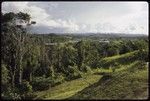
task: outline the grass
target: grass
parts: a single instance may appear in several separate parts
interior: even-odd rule
[[[125,54],[113,56],[104,58],[103,60],[108,61],[108,62],[111,61],[122,58],[127,57],[129,57],[133,55],[137,52],[139,51],[132,51],[134,52],[129,52]]]
[[[136,60],[138,60],[139,50],[135,50],[137,51],[130,52],[120,55],[113,56],[104,58],[100,60],[101,65],[100,63],[101,67],[108,68],[111,66],[114,66],[116,62],[117,63],[124,65],[127,65],[134,62]]]
[[[82,74],[82,78],[76,79],[71,81],[65,82],[61,84],[51,88],[48,90],[34,93],[38,96],[34,99],[51,99],[49,100],[55,99],[53,100],[60,99],[82,99],[86,100],[91,99],[147,99],[148,95],[148,70],[147,65],[144,64],[143,65],[141,61],[134,60],[132,57],[139,51],[136,51],[132,52],[121,55],[110,57],[104,58],[103,61],[107,66],[107,64],[111,64],[117,61],[119,64],[119,68],[116,69],[114,73],[111,68],[101,68],[93,69],[92,72],[88,73]],[[133,61],[129,60],[132,59]]]
[[[137,69],[140,67],[140,62],[137,61],[129,65],[127,69],[113,73],[112,74],[109,78],[105,79],[107,78],[104,79],[104,76],[96,83],[88,87],[81,91],[69,98],[70,99],[116,99],[147,99],[148,97],[148,69],[145,65],[145,67],[141,69]]]
[[[45,99],[43,100],[48,99],[66,99],[76,94],[86,88],[90,86],[99,81],[102,77],[103,76],[98,74],[101,73],[111,73],[112,71],[111,69],[97,68],[99,69],[94,69],[93,68],[92,73],[88,73],[81,76],[83,77],[75,80],[69,81],[54,87],[53,87],[48,90],[34,93],[38,96],[34,99]],[[126,69],[124,68],[120,68],[116,70],[117,72]]]
[[[65,99],[72,96],[73,95],[87,87],[93,83],[97,82],[102,76],[91,74],[93,75],[84,76],[86,77],[74,80],[67,82],[66,82],[55,87],[51,88],[50,89],[46,91],[38,92],[34,93],[38,96],[34,99]]]

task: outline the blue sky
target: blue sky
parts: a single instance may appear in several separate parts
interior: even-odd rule
[[[2,5],[2,12],[4,13],[12,11],[14,12],[18,12],[20,11],[25,12],[30,14],[32,18],[32,20],[34,20],[38,23],[32,27],[32,31],[40,33],[85,33],[89,32],[98,33],[96,32],[107,33],[112,32],[117,33],[121,33],[142,34],[147,34],[148,36],[148,3],[146,2],[3,2]]]

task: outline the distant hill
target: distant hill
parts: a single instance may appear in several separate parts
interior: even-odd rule
[[[146,39],[144,38],[148,39],[148,35],[140,34],[133,34],[117,33],[60,33],[62,34],[58,33],[51,33],[47,34],[31,34],[39,37],[43,37],[45,39],[50,39],[52,37],[58,38],[62,40],[74,40],[89,39],[94,40],[109,39],[107,40],[112,39],[121,39],[119,38],[124,39],[139,39],[143,38]]]
[[[73,33],[71,34],[64,34],[64,35],[77,37],[78,38],[92,38],[96,39],[103,38],[109,39],[112,38],[110,39],[117,38],[131,38],[129,39],[134,38],[148,38],[148,36],[143,34],[133,34],[119,33],[88,33],[84,34],[80,33],[76,34],[77,33]]]

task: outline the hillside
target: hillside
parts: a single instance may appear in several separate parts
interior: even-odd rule
[[[40,92],[36,92],[35,94],[37,97],[33,99],[45,99],[43,100],[48,99],[65,99],[72,96],[73,95],[87,87],[93,83],[95,83],[103,76],[96,75],[94,74],[92,75],[85,76],[85,78],[81,78],[67,82],[66,82],[55,87],[51,88],[48,90]]]
[[[147,99],[148,95],[148,69],[146,65],[142,66],[141,63],[142,62],[137,61],[129,65],[127,69],[122,71],[115,72],[115,73],[103,76],[98,82],[90,86],[79,92],[75,95],[69,98],[70,99]]]
[[[130,52],[125,54],[104,58],[103,61],[105,60],[105,65],[112,63],[117,61],[119,65],[121,66],[114,71],[113,72],[112,68],[103,68],[93,69],[91,74],[88,74],[83,77],[85,78],[81,78],[69,81],[61,84],[57,86],[53,87],[48,90],[40,92],[35,93],[37,97],[35,99],[83,99],[146,99],[148,95],[148,65],[144,62],[138,60],[130,61],[129,57],[138,55],[138,51],[133,51],[135,52]],[[126,61],[126,64],[122,64],[122,61]],[[123,60],[121,61],[118,60]]]
[[[107,67],[107,68],[111,66],[115,66],[120,65],[118,64],[124,65],[132,63],[136,60],[141,60],[142,59],[146,61],[148,60],[148,54],[145,53],[148,53],[144,50],[140,51],[138,50],[134,50],[136,51],[129,52],[124,54],[112,56],[110,57],[102,58],[100,61],[101,64],[99,64],[103,67]]]

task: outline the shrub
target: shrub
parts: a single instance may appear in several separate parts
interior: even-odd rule
[[[5,91],[7,91],[7,87],[10,85],[8,83],[10,79],[9,74],[9,72],[7,68],[6,69],[6,65],[2,64],[2,68],[1,66],[2,69],[1,74],[2,72],[1,84],[1,88],[2,92]]]
[[[69,66],[69,70],[66,80],[72,80],[82,77],[80,72],[77,67],[78,66]]]
[[[28,94],[24,94],[22,97],[22,99],[29,100],[31,100],[37,96],[38,95],[36,95],[32,93],[26,93]]]
[[[148,50],[140,50],[138,55],[137,53],[138,56],[138,59],[144,61],[148,62],[149,61],[148,54]]]
[[[65,81],[65,79],[64,75],[60,73],[56,73],[56,76],[53,80],[51,86],[54,86],[60,84]]]
[[[32,82],[33,90],[37,91],[40,90],[40,91],[49,89],[51,82],[52,84],[52,79],[48,78],[44,78],[46,77],[44,76],[40,77],[34,77],[34,78]]]
[[[91,68],[88,66],[84,64],[83,64],[81,68],[83,69],[80,71],[85,72],[91,72]]]
[[[115,72],[116,68],[114,67],[112,67],[112,72]]]
[[[8,78],[9,80],[8,73],[8,68],[7,70],[6,65],[2,64],[2,83],[4,84],[8,83]]]
[[[1,95],[2,99],[7,100],[20,100],[21,98],[20,94],[19,93],[18,88],[13,88],[13,89],[8,86],[7,89],[7,91],[1,93]]]
[[[60,84],[65,81],[64,76],[64,75],[60,73],[56,73],[56,76],[52,78],[53,77],[50,77],[46,78],[45,76],[39,77],[34,77],[33,81],[32,82],[33,90],[38,91],[46,90],[49,89],[49,88],[54,86]]]
[[[28,81],[23,81],[19,88],[20,92],[24,94],[32,92],[32,85],[30,85]]]

